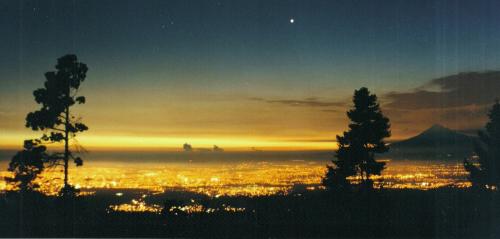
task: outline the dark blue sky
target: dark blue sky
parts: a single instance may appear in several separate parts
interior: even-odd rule
[[[1,49],[4,56],[1,61],[2,75],[12,78],[19,74],[19,68],[23,68],[26,74],[30,75],[31,71],[46,69],[56,57],[68,52],[74,52],[104,74],[116,74],[116,67],[132,75],[147,71],[152,72],[162,71],[167,75],[203,74],[209,79],[223,84],[227,81],[240,81],[235,76],[242,75],[258,78],[268,77],[279,82],[286,80],[296,81],[317,80],[321,82],[336,79],[343,85],[347,83],[364,83],[368,80],[382,80],[392,84],[415,85],[416,81],[428,80],[428,76],[436,76],[461,71],[497,68],[499,63],[500,15],[500,3],[496,1],[347,1],[5,1],[1,2],[3,42]],[[290,18],[296,19],[294,24],[289,23]],[[172,77],[171,82],[180,78]]]
[[[125,103],[133,109],[146,108],[152,110],[168,107],[171,101],[177,105],[188,104],[182,109],[211,107],[215,112],[208,122],[214,121],[226,114],[241,114],[226,111],[232,107],[260,103],[247,100],[256,97],[275,100],[315,98],[334,101],[347,99],[355,88],[367,86],[379,95],[394,91],[409,90],[422,85],[434,78],[465,71],[498,70],[500,65],[500,2],[492,0],[476,1],[273,1],[165,1],[104,1],[62,1],[0,1],[0,28],[2,39],[0,65],[0,112],[20,111],[13,116],[3,116],[5,121],[22,120],[23,113],[32,107],[31,91],[42,85],[44,72],[52,68],[57,58],[67,53],[76,53],[82,61],[89,65],[90,71],[84,90],[96,100],[110,102],[103,105],[89,105],[85,110],[99,112]],[[239,118],[224,119],[228,125]],[[233,105],[223,105],[230,101]]]

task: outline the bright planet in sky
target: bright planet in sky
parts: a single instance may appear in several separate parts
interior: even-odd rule
[[[289,22],[293,24],[295,22],[294,18],[292,18],[288,21],[291,21]]]

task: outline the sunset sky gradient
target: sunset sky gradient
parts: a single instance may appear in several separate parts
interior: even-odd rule
[[[31,93],[44,84],[43,72],[53,70],[57,57],[74,52],[90,69],[80,92],[87,97],[87,103],[74,109],[91,129],[77,138],[87,148],[122,148],[179,149],[186,141],[195,147],[211,147],[215,144],[226,149],[327,149],[335,147],[335,136],[347,128],[346,112],[354,89],[366,86],[381,99],[383,109],[392,121],[393,140],[409,137],[436,123],[470,133],[484,125],[486,109],[500,93],[500,27],[500,2],[492,0],[470,1],[276,1],[271,0],[253,1],[113,1],[109,0],[71,1],[0,1],[0,29],[2,37],[0,65],[0,148],[20,148],[24,139],[41,135],[24,127],[25,114],[38,108]],[[456,74],[475,71],[480,73]]]

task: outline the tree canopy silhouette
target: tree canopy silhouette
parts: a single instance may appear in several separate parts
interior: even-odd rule
[[[360,175],[362,180],[363,185],[372,185],[370,175],[380,175],[385,166],[385,162],[377,162],[374,154],[387,152],[389,148],[383,139],[391,136],[390,129],[389,119],[383,115],[377,100],[377,96],[370,93],[368,89],[363,87],[358,90],[355,90],[353,100],[354,108],[348,111],[347,115],[350,120],[348,131],[344,132],[342,136],[337,135],[338,149],[335,156],[337,159],[332,161],[333,165],[328,165],[326,174],[323,179],[323,183],[327,188],[348,189],[351,183],[346,178],[350,176]]]
[[[8,170],[14,173],[13,177],[7,177],[5,181],[12,183],[15,187],[19,188],[21,192],[31,191],[38,186],[33,182],[39,174],[43,171],[44,167],[44,162],[48,156],[46,152],[46,147],[33,140],[24,140],[24,149],[16,153],[11,160],[9,164]]]
[[[486,188],[499,187],[500,183],[500,102],[497,100],[488,113],[489,120],[485,127],[486,131],[478,131],[479,140],[475,143],[475,152],[478,157],[478,166],[466,159],[464,162],[464,167],[469,173],[469,180],[476,186],[480,188]]]
[[[65,55],[57,60],[56,70],[44,73],[46,80],[43,88],[38,89],[33,92],[36,102],[41,105],[40,109],[29,113],[26,118],[26,126],[36,131],[41,130],[44,132],[40,140],[46,143],[50,143],[64,142],[64,152],[54,154],[51,158],[54,162],[63,161],[64,171],[64,186],[61,192],[63,195],[73,190],[68,181],[68,163],[71,158],[77,166],[81,166],[83,162],[81,158],[75,156],[73,152],[69,149],[70,139],[74,138],[77,133],[88,130],[88,127],[82,123],[80,119],[71,114],[71,107],[77,104],[84,104],[86,100],[84,96],[79,96],[78,91],[82,82],[85,80],[88,68],[85,63],[78,62],[77,55]]]

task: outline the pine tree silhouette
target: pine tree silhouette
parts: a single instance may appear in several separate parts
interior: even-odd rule
[[[360,175],[362,180],[362,185],[372,186],[371,175],[380,175],[385,166],[385,162],[377,162],[374,154],[387,152],[389,148],[383,139],[391,136],[390,129],[389,119],[383,115],[377,100],[377,96],[369,93],[368,89],[363,87],[355,91],[353,99],[354,108],[348,111],[347,115],[350,120],[349,131],[344,132],[342,136],[337,135],[338,150],[336,152],[336,160],[332,160],[333,166],[327,166],[327,173],[323,179],[323,183],[327,188],[346,189],[350,188],[350,183],[347,177],[351,176]]]
[[[466,159],[464,162],[464,167],[469,173],[469,179],[473,184],[475,186],[481,188],[487,188],[498,187],[500,184],[500,104],[497,99],[488,114],[489,120],[485,127],[486,131],[478,131],[479,140],[475,145],[475,152],[478,157],[478,166]]]
[[[81,158],[75,156],[73,152],[69,149],[70,140],[75,137],[77,133],[88,130],[88,127],[72,114],[70,110],[76,104],[84,104],[86,100],[84,96],[78,96],[78,90],[80,85],[85,79],[88,68],[85,63],[78,62],[76,55],[66,55],[58,59],[56,70],[45,73],[46,80],[43,88],[38,89],[33,92],[36,102],[42,106],[39,110],[29,113],[26,118],[26,126],[36,131],[40,130],[44,131],[40,141],[47,142],[64,142],[64,152],[52,155],[51,159],[56,165],[59,160],[63,160],[64,172],[64,186],[61,192],[64,195],[74,192],[74,188],[68,183],[68,164],[71,157],[77,166],[81,166],[83,162]]]

